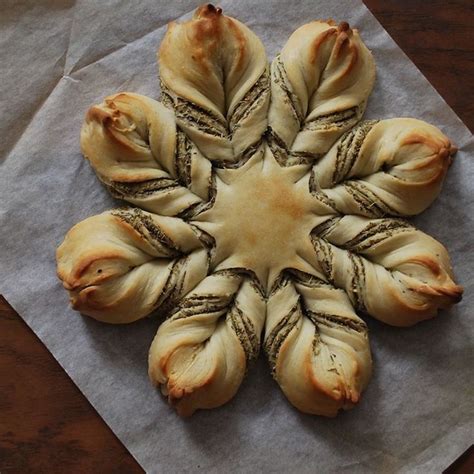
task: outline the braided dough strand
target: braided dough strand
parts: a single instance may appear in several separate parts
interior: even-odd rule
[[[462,288],[454,283],[449,256],[443,245],[401,219],[370,219],[356,216],[334,217],[323,229],[314,229],[314,246],[321,270],[334,285],[346,290],[355,308],[391,325],[398,326],[409,326],[428,318],[434,317],[439,309],[449,307],[461,299]]]
[[[349,28],[346,22],[337,26],[334,22],[315,21],[302,26],[294,32],[281,52],[272,63],[271,69],[272,79],[272,98],[269,112],[270,142],[275,149],[282,148],[289,157],[309,162],[319,159],[343,133],[354,126],[363,115],[368,97],[373,87],[375,76],[375,67],[372,55],[361,40],[357,30]]]
[[[288,279],[271,294],[268,303],[264,346],[269,358],[275,378],[291,403],[300,410],[307,413],[328,416],[335,416],[339,410],[352,407],[359,399],[370,378],[372,365],[366,325],[355,313],[349,299],[343,290],[337,289],[322,279],[312,277],[301,281]]]
[[[144,209],[163,215],[176,215],[209,199],[211,168],[210,164],[198,151],[182,132],[177,131],[173,114],[158,102],[141,95],[129,93],[121,93],[106,98],[102,104],[91,107],[81,131],[81,145],[83,153],[89,161],[99,177],[114,197],[123,199]]]
[[[119,209],[88,218],[74,226],[68,233],[57,251],[58,276],[69,293],[73,308],[98,320],[110,323],[128,323],[143,318],[158,309],[167,310],[206,276],[208,261],[207,251],[191,227],[180,219],[153,215],[138,209],[123,210]]]
[[[313,193],[322,192],[333,204],[337,211],[343,214],[356,214],[372,217],[381,217],[385,215],[415,215],[426,209],[439,194],[443,181],[456,149],[447,137],[435,127],[420,120],[408,118],[397,118],[379,121],[365,121],[345,134],[313,168]]]
[[[265,306],[263,296],[251,281],[236,272],[229,271],[212,274],[204,280],[182,300],[174,314],[161,325],[151,346],[149,357],[149,374],[153,383],[159,386],[180,415],[189,416],[198,408],[212,408],[222,405],[234,396],[242,381],[249,361],[257,357],[260,346],[260,336],[265,318]]]
[[[221,9],[206,5],[197,9],[192,20],[181,24],[173,22],[169,24],[168,30],[159,50],[160,73],[162,84],[162,101],[175,112],[178,124],[205,155],[213,161],[233,162],[238,160],[244,152],[259,142],[266,128],[270,89],[265,50],[257,36],[239,21],[223,15]]]

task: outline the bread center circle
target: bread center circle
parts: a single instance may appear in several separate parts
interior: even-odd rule
[[[308,188],[307,170],[300,167],[281,167],[267,148],[241,168],[218,170],[216,182],[216,196],[213,206],[196,218],[197,225],[214,237],[216,245],[211,264],[214,269],[235,268],[244,268],[252,271],[257,275],[263,286],[267,287],[284,268],[297,266],[298,250],[310,243],[309,233],[316,223],[315,204]]]

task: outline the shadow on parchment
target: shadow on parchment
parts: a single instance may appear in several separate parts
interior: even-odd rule
[[[100,322],[87,316],[81,315],[90,340],[97,349],[98,353],[103,354],[107,361],[116,364],[122,364],[126,370],[137,371],[141,371],[146,374],[148,369],[148,352],[152,341],[163,319],[158,316],[149,317],[129,324],[117,325]]]
[[[252,419],[264,413],[265,419],[277,414],[268,409],[271,399],[275,397],[278,387],[271,377],[269,365],[262,351],[258,359],[250,363],[246,376],[236,394],[229,402],[218,408],[210,410],[199,410],[190,418],[186,420],[187,428],[189,434],[194,443],[204,448],[215,442],[214,436],[203,436],[203,433],[215,432],[218,426],[225,427],[225,432],[237,436],[245,437],[248,430],[247,420]]]
[[[364,318],[369,326],[373,360],[373,372],[371,380],[358,405],[351,410],[339,413],[336,418],[330,419],[298,413],[299,423],[319,442],[327,444],[336,452],[351,446],[365,455],[356,465],[359,470],[364,466],[372,470],[376,464],[385,472],[393,472],[404,465],[405,460],[421,452],[445,432],[452,423],[443,424],[443,418],[428,416],[432,411],[439,412],[441,404],[446,404],[446,400],[458,400],[466,385],[462,378],[446,370],[450,357],[461,358],[462,354],[450,350],[450,340],[458,323],[459,309],[455,307],[448,311],[441,311],[437,317],[410,328],[394,328],[368,317]],[[421,432],[420,440],[413,441],[412,429]],[[390,452],[402,452],[404,459],[394,457]],[[417,391],[405,391],[405,383],[407,388],[417,386]],[[349,463],[346,467],[349,473],[356,466]],[[388,360],[392,363],[390,368],[383,367]],[[462,422],[462,414],[458,415],[458,422]],[[460,363],[455,360],[454,367]],[[414,366],[420,368],[415,371]]]
[[[371,340],[373,352],[377,347],[382,347],[393,354],[393,357],[401,360],[409,358],[436,359],[439,355],[444,354],[447,347],[451,339],[451,333],[455,334],[455,329],[460,316],[460,308],[456,306],[448,310],[440,311],[436,317],[429,320],[423,321],[411,327],[394,327],[378,321],[371,317],[363,317],[369,328],[369,336]]]
[[[450,333],[457,323],[459,316],[459,309],[455,307],[448,311],[443,311],[435,318],[408,328],[391,327],[368,316],[364,318],[368,326],[374,360],[374,376],[377,369],[377,356],[376,349],[379,345],[393,354],[393,358],[401,360],[414,357],[433,360],[444,354],[450,339]],[[157,315],[124,325],[116,325],[99,322],[87,316],[81,315],[90,340],[102,352],[108,354],[110,358],[119,360],[125,355],[134,368],[146,370],[147,364],[148,350],[157,331],[164,319]],[[248,391],[253,400],[261,399],[263,404],[265,399],[272,395],[268,393],[262,394],[254,393],[256,388],[255,381],[250,381],[248,377],[256,371],[262,375],[271,371],[262,352],[259,359],[250,365],[247,374],[237,395]],[[276,389],[277,385],[273,383],[267,388]],[[231,407],[231,401],[223,407]],[[260,408],[258,403],[255,408]],[[374,380],[370,382],[371,386]]]
[[[385,439],[381,439],[380,434],[387,430],[385,425],[387,417],[380,421],[377,415],[387,409],[385,400],[393,389],[387,382],[398,384],[396,377],[413,377],[418,375],[410,371],[406,374],[398,369],[396,375],[383,368],[387,360],[397,367],[408,361],[411,366],[421,364],[420,370],[429,383],[443,389],[445,381],[436,379],[436,373],[426,373],[426,366],[433,364],[441,366],[449,348],[450,334],[457,324],[458,310],[454,308],[450,311],[444,311],[435,319],[421,323],[411,328],[396,328],[388,326],[369,317],[365,318],[369,326],[374,366],[372,378],[359,404],[352,410],[340,413],[336,418],[330,419],[300,413],[289,405],[270,373],[270,369],[265,357],[262,353],[257,361],[251,364],[242,385],[233,399],[221,407],[211,410],[199,410],[191,418],[183,419],[176,416],[176,423],[181,424],[190,441],[201,449],[210,462],[217,456],[225,456],[225,452],[217,452],[222,437],[232,437],[235,444],[246,438],[250,426],[256,418],[261,426],[270,426],[274,420],[293,411],[292,418],[308,435],[336,452],[350,445],[356,449],[367,450],[367,446],[374,446],[374,453],[370,463],[378,462],[382,466],[395,469],[399,461],[390,454],[392,444],[401,442],[388,432]],[[90,339],[100,352],[112,363],[122,365],[124,370],[133,373],[140,371],[147,377],[147,362],[149,346],[162,320],[157,317],[149,318],[127,325],[115,326],[98,322],[83,316]],[[156,401],[163,407],[167,402],[156,389]],[[416,444],[406,450],[415,454],[419,448]],[[406,393],[406,404],[411,403],[411,394]],[[391,409],[390,414],[397,417],[396,410]]]

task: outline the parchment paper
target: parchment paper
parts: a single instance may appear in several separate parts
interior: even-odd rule
[[[376,87],[368,106],[367,117],[415,116],[437,125],[461,147],[437,202],[414,222],[449,248],[458,281],[465,286],[465,299],[457,307],[413,328],[400,330],[369,320],[375,373],[359,407],[332,420],[300,414],[285,401],[263,358],[254,365],[234,400],[217,410],[199,412],[190,419],[180,419],[147,380],[147,352],[159,322],[153,319],[119,327],[100,324],[68,309],[68,297],[55,275],[55,249],[69,228],[78,221],[116,205],[103,189],[79,151],[79,131],[86,109],[110,93],[128,90],[157,97],[159,93],[155,52],[171,19],[189,16],[198,1],[75,2],[45,0],[13,3],[2,8],[0,44],[2,76],[0,81],[2,162],[0,178],[1,292],[30,325],[121,440],[147,472],[366,472],[433,472],[442,470],[471,444],[473,437],[473,290],[474,264],[472,238],[473,232],[474,143],[471,134],[362,4],[357,1],[254,2],[250,0],[221,2],[224,12],[240,19],[259,35],[272,59],[295,28],[312,19],[333,17],[356,26],[375,55],[378,71]]]

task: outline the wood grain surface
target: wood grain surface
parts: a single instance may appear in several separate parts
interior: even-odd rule
[[[0,303],[0,473],[79,473],[83,472],[120,473],[133,473],[144,472],[95,411],[44,346],[2,297]],[[470,129],[474,131],[474,94],[472,86],[474,75],[474,3],[470,0],[445,1],[411,0],[365,0],[366,4],[393,38],[418,67]],[[449,473],[474,472],[474,454],[472,449],[450,469]]]

